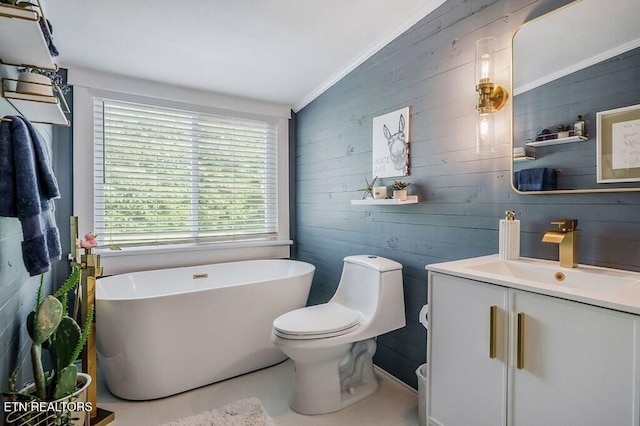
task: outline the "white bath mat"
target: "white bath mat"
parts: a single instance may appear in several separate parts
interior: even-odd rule
[[[257,398],[250,398],[233,402],[211,411],[204,412],[197,415],[167,423],[160,426],[275,426],[275,423],[267,413],[261,403]]]

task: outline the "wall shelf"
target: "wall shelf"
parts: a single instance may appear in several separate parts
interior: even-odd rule
[[[32,122],[48,124],[64,125],[69,126],[70,124],[66,117],[62,107],[62,103],[57,96],[47,96],[21,93],[7,90],[4,89],[6,79],[3,79],[3,90],[2,95],[15,107],[18,112]]]
[[[355,200],[351,200],[351,205],[399,205],[414,204],[418,203],[418,195],[409,195],[406,200],[390,199],[373,199]]]
[[[562,144],[577,142],[587,141],[589,137],[583,136],[571,136],[563,138],[551,139],[540,141],[534,141],[526,143],[526,146],[533,147],[539,147],[555,145]]]
[[[2,4],[0,8],[0,60],[3,64],[53,70],[57,70],[57,66],[54,62],[50,54],[47,42],[39,24],[40,14],[33,10]]]
[[[18,7],[7,4],[0,4],[0,64],[57,71],[57,67],[50,53],[48,41],[40,25],[40,20],[45,18],[38,0],[37,10]],[[70,112],[68,106],[57,86],[53,85],[50,90],[60,96],[47,96],[17,92],[14,87],[16,80],[9,78],[2,78],[2,95],[17,111],[21,115],[33,123],[40,123],[71,126],[65,114]],[[47,30],[49,39],[51,34]]]

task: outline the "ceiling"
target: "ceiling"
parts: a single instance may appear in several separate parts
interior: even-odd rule
[[[290,105],[296,112],[373,54],[441,4],[444,0],[194,0],[186,2],[162,0],[147,2],[124,0],[97,1],[92,0],[45,1],[43,7],[54,28],[55,43],[61,54],[57,60],[59,66],[73,70],[74,66],[213,92]]]

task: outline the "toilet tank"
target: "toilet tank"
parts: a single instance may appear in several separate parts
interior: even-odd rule
[[[365,316],[362,326],[375,327],[377,333],[381,334],[405,326],[405,318],[402,273],[402,265],[392,260],[377,256],[365,255],[345,257],[342,274],[337,290],[331,301],[338,303],[360,312]]]

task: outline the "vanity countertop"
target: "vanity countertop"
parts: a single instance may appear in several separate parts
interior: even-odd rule
[[[640,273],[580,264],[577,268],[563,268],[555,261],[527,258],[520,258],[516,260],[502,260],[496,255],[485,256],[426,265],[427,270],[532,292],[640,315]]]

